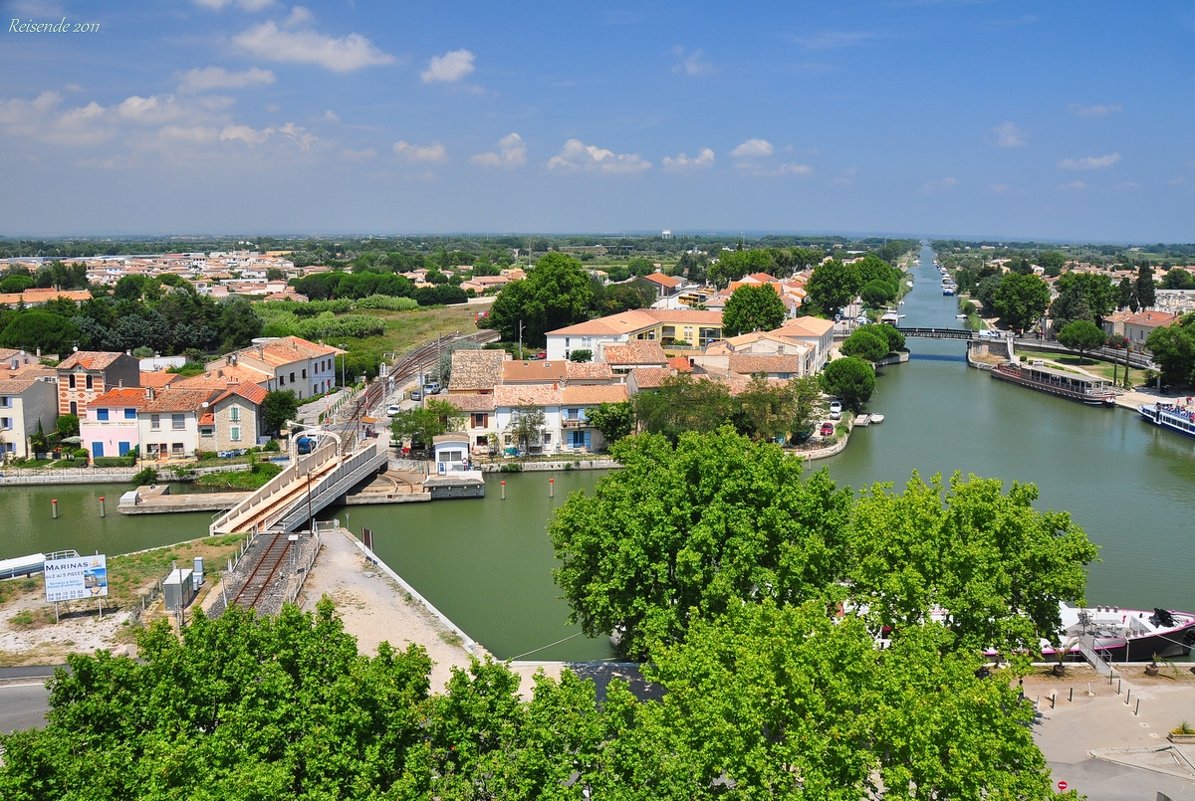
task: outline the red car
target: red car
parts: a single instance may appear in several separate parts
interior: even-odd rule
[[[828,437],[834,435],[834,427],[833,423],[829,422],[824,422],[821,427],[820,432],[821,437]]]

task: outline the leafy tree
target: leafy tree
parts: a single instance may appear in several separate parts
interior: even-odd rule
[[[78,415],[68,414],[61,414],[57,417],[56,426],[56,431],[59,439],[79,436],[80,430],[80,423]]]
[[[854,300],[863,285],[859,272],[837,260],[832,260],[816,266],[806,286],[807,294],[806,304],[829,317]]]
[[[783,323],[786,313],[784,304],[776,290],[769,284],[739,286],[726,302],[722,317],[723,332],[725,336],[735,336],[746,332],[775,329]]]
[[[1043,269],[1045,275],[1052,277],[1060,275],[1066,264],[1066,256],[1062,253],[1058,251],[1048,251],[1039,255],[1037,259],[1038,263]]]
[[[80,337],[80,330],[70,319],[38,309],[19,311],[0,332],[0,344],[7,347],[25,349],[32,352],[39,348],[45,353],[68,354]]]
[[[1111,313],[1116,303],[1117,291],[1108,276],[1101,274],[1071,272],[1060,276],[1055,285],[1058,295],[1051,305],[1050,310],[1055,330],[1060,330],[1071,321],[1085,320],[1094,323]]]
[[[530,346],[543,346],[546,332],[585,320],[592,296],[592,290],[589,277],[578,260],[558,253],[550,253],[540,259],[524,280],[513,282],[503,287],[492,306],[486,325],[499,331],[505,341],[518,341],[520,322],[524,341]]]
[[[875,388],[875,370],[871,363],[857,357],[848,356],[831,361],[819,375],[822,387],[827,394],[841,398],[844,404],[856,410],[869,400]]]
[[[1161,368],[1163,380],[1168,383],[1186,385],[1195,380],[1195,314],[1187,314],[1178,323],[1155,329],[1148,336],[1145,344]]]
[[[456,406],[445,400],[431,398],[423,405],[404,410],[391,419],[391,430],[393,439],[398,442],[409,440],[413,443],[427,447],[431,446],[433,438],[447,432],[464,428],[465,416]]]
[[[955,637],[943,648],[979,651],[985,648],[1036,649],[1041,638],[1054,639],[1060,626],[1059,601],[1082,602],[1086,576],[1085,566],[1094,560],[1099,550],[1065,512],[1035,512],[1036,486],[1014,483],[1006,494],[1000,480],[954,475],[946,490],[939,475],[926,485],[915,472],[901,495],[892,494],[888,485],[875,485],[856,501],[849,530],[848,583],[853,601],[869,608],[875,626],[888,626],[898,633],[927,622],[932,608],[949,609],[946,624]]]
[[[34,286],[35,282],[31,275],[8,275],[0,280],[0,294],[18,294]]]
[[[541,444],[546,419],[542,408],[534,406],[521,406],[515,408],[514,412],[505,432],[511,436],[513,440],[523,452],[527,452],[531,446]]]
[[[840,558],[842,529],[851,504],[848,492],[836,489],[824,471],[802,481],[800,462],[772,444],[754,444],[725,427],[711,433],[682,433],[675,447],[658,435],[641,435],[624,439],[612,446],[612,455],[624,467],[600,481],[592,496],[575,492],[554,516],[548,530],[561,563],[555,577],[572,609],[570,617],[592,636],[617,631],[620,651],[633,657],[646,656],[650,642],[669,643],[682,639],[693,620],[712,619],[738,604],[770,598],[780,603],[800,602],[832,581]]]
[[[231,299],[224,304],[219,320],[219,329],[221,333],[221,350],[225,352],[248,346],[254,338],[261,335],[262,320],[247,300]]]
[[[267,394],[262,404],[262,415],[266,431],[272,434],[278,432],[286,425],[288,421],[296,418],[299,404],[297,395],[291,389],[281,391],[272,391]]]
[[[592,361],[593,353],[591,349],[576,349],[569,352],[569,361],[580,363],[586,363]]]
[[[765,247],[731,251],[724,251],[718,255],[718,260],[708,268],[708,278],[719,287],[725,287],[732,281],[738,280],[749,274],[758,272],[776,274],[776,260],[773,252]]]
[[[601,432],[606,442],[611,444],[631,434],[635,423],[634,409],[629,401],[624,401],[613,403],[601,403],[589,409],[586,415],[586,419]]]
[[[797,400],[793,387],[789,384],[776,384],[761,376],[754,376],[748,385],[735,399],[739,405],[742,423],[738,429],[755,440],[776,441],[794,430],[797,413]]]
[[[658,389],[638,392],[631,400],[637,420],[644,431],[660,434],[675,442],[683,431],[711,432],[731,421],[734,405],[726,385],[717,381],[695,378],[689,374],[682,373],[664,379]]]
[[[1011,328],[1022,331],[1033,326],[1044,313],[1048,305],[1050,297],[1049,286],[1040,278],[1031,274],[1011,273],[1003,277],[991,298],[992,310]]]
[[[1133,284],[1127,276],[1122,278],[1118,288],[1117,309],[1121,309],[1128,308],[1133,301],[1134,295],[1134,289]]]
[[[1190,289],[1195,288],[1195,278],[1189,270],[1182,268],[1175,268],[1167,271],[1163,279],[1162,284],[1163,288],[1168,289]],[[4,283],[0,282],[0,288]],[[5,291],[1,288],[0,291]]]
[[[887,343],[889,352],[901,350],[905,347],[905,336],[895,327],[886,323],[871,323],[859,327],[855,331],[868,331],[873,332],[884,338]]]
[[[1057,334],[1057,339],[1063,346],[1073,350],[1079,350],[1081,363],[1087,351],[1093,350],[1103,345],[1106,339],[1106,335],[1100,327],[1087,320],[1075,320],[1065,325]]]
[[[842,343],[840,350],[846,356],[856,356],[874,363],[884,358],[890,352],[887,339],[880,334],[865,327],[855,331]]]
[[[1148,263],[1144,263],[1139,267],[1135,287],[1137,300],[1141,308],[1153,308],[1156,304],[1156,289],[1153,277],[1152,267]]]
[[[875,279],[864,285],[860,293],[861,298],[865,304],[871,307],[881,307],[895,300],[898,293],[897,286],[885,280]]]
[[[638,256],[630,259],[626,266],[629,273],[636,276],[643,276],[651,274],[655,269],[655,264],[643,256]]]

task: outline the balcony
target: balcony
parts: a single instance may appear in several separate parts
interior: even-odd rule
[[[561,418],[561,427],[564,429],[579,429],[591,426],[590,425],[586,418]]]

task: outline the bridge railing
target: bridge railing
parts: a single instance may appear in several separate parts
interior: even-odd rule
[[[321,476],[311,489],[310,494],[304,493],[284,509],[279,509],[268,522],[270,526],[288,531],[294,530],[311,513],[318,512],[346,493],[369,473],[386,463],[387,453],[380,441],[376,439],[354,453],[328,474]]]
[[[275,499],[278,495],[288,489],[296,480],[321,467],[331,460],[337,458],[337,448],[334,438],[324,438],[324,441],[305,457],[301,457],[251,495],[216,518],[209,527],[209,534],[218,533],[232,525],[236,521],[242,520]]]

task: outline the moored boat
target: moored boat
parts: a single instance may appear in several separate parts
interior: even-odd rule
[[[872,413],[870,416],[870,423],[882,423],[884,419],[884,415]]]
[[[1084,644],[1109,661],[1149,661],[1159,657],[1184,656],[1189,654],[1195,641],[1195,614],[1159,608],[1151,610],[1138,610],[1109,606],[1078,608],[1062,604],[1059,640],[1070,656],[1078,654]],[[1046,658],[1057,658],[1057,649],[1046,644],[1041,651]]]
[[[1094,406],[1112,407],[1115,395],[1111,381],[1097,377],[1055,369],[1038,364],[1024,364],[1016,362],[1006,362],[994,367],[991,371],[992,377]]]
[[[1139,407],[1140,416],[1147,421],[1189,437],[1195,438],[1195,410],[1185,407],[1172,404],[1165,404],[1158,402],[1153,405],[1143,404]]]

